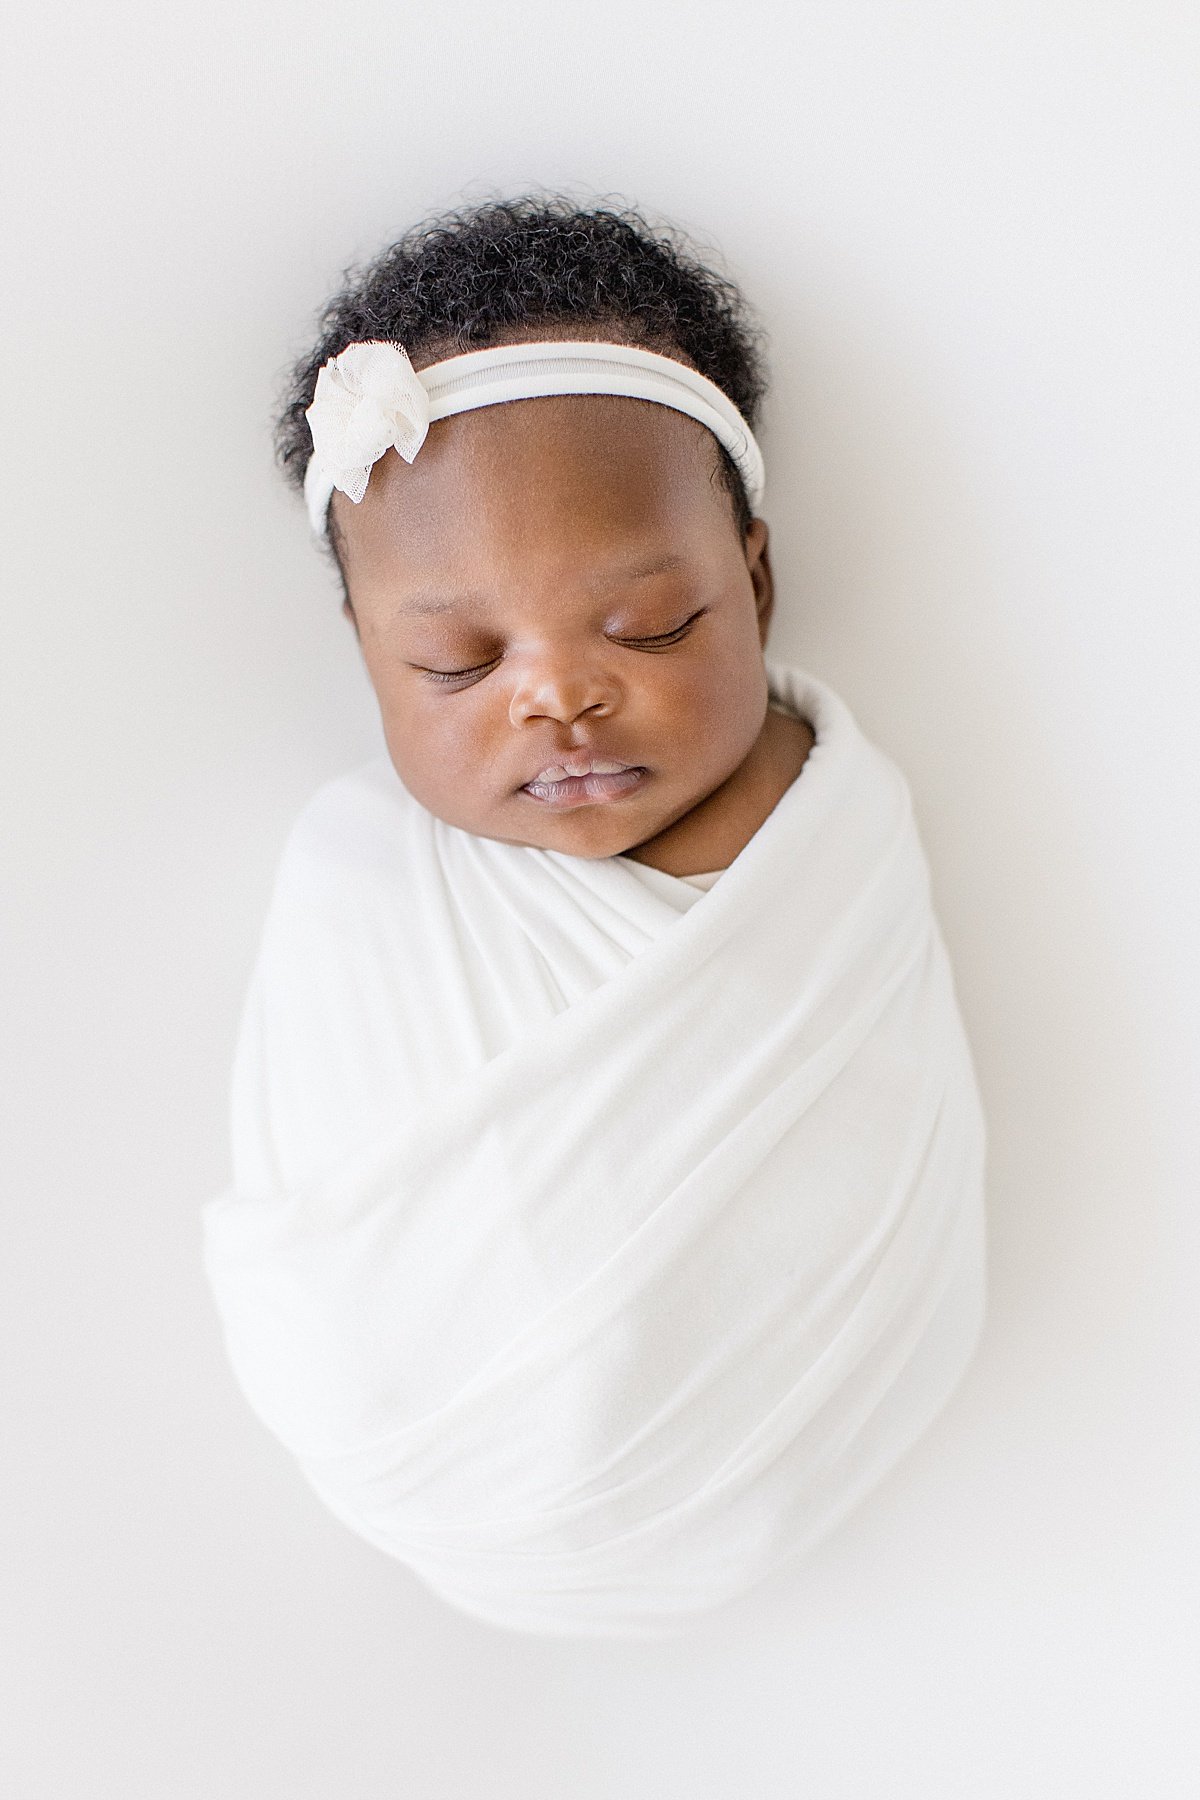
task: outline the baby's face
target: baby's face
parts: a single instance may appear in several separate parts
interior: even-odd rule
[[[542,397],[479,409],[435,423],[412,466],[390,451],[375,464],[361,505],[334,494],[350,603],[393,765],[405,786],[433,815],[477,835],[594,859],[645,844],[709,798],[744,764],[763,734],[768,697],[763,651],[772,602],[764,523],[756,520],[742,543],[728,493],[717,478],[718,448],[704,426],[659,404],[622,397]],[[630,765],[638,774],[529,789],[544,768],[583,756]]]

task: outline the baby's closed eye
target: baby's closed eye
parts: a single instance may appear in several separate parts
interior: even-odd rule
[[[675,627],[649,636],[630,637],[613,635],[612,641],[628,647],[649,650],[668,648],[688,635],[708,608],[701,608]],[[498,664],[501,658],[493,657],[484,662],[453,670],[439,670],[417,664],[411,665],[433,682],[465,681],[473,676],[480,676]]]

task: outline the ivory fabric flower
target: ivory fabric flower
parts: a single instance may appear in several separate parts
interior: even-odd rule
[[[395,342],[370,341],[353,344],[324,365],[318,375],[313,401],[305,413],[314,444],[313,461],[331,482],[357,505],[365,494],[371,467],[390,447],[411,464],[424,441],[429,428],[429,397],[405,350]]]

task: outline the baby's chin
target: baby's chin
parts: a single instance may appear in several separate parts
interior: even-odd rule
[[[459,808],[437,806],[422,799],[422,804],[447,824],[494,841],[557,852],[588,860],[598,860],[623,854],[657,837],[669,821],[648,815],[643,807],[638,817],[629,810],[619,817],[620,803],[612,802],[556,810],[522,795],[517,805],[497,808],[492,814],[465,816]]]
[[[669,808],[643,809],[640,818],[629,813],[621,817],[617,806],[581,806],[533,822],[523,819],[515,826],[510,819],[496,820],[486,827],[480,823],[465,826],[476,834],[532,848],[550,850],[589,861],[627,854],[654,844],[681,823],[709,797],[706,793]]]
[[[602,810],[598,808],[578,807],[570,814],[540,822],[516,824],[510,820],[463,825],[476,835],[525,847],[553,851],[587,860],[599,860],[623,854],[658,836],[661,827],[629,822],[617,827],[616,821],[589,819],[586,815]]]

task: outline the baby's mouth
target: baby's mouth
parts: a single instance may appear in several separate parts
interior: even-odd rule
[[[555,808],[571,807],[617,800],[637,790],[648,775],[648,770],[641,766],[631,766],[605,773],[600,769],[581,776],[569,776],[559,779],[550,779],[540,776],[520,789],[540,803]]]

